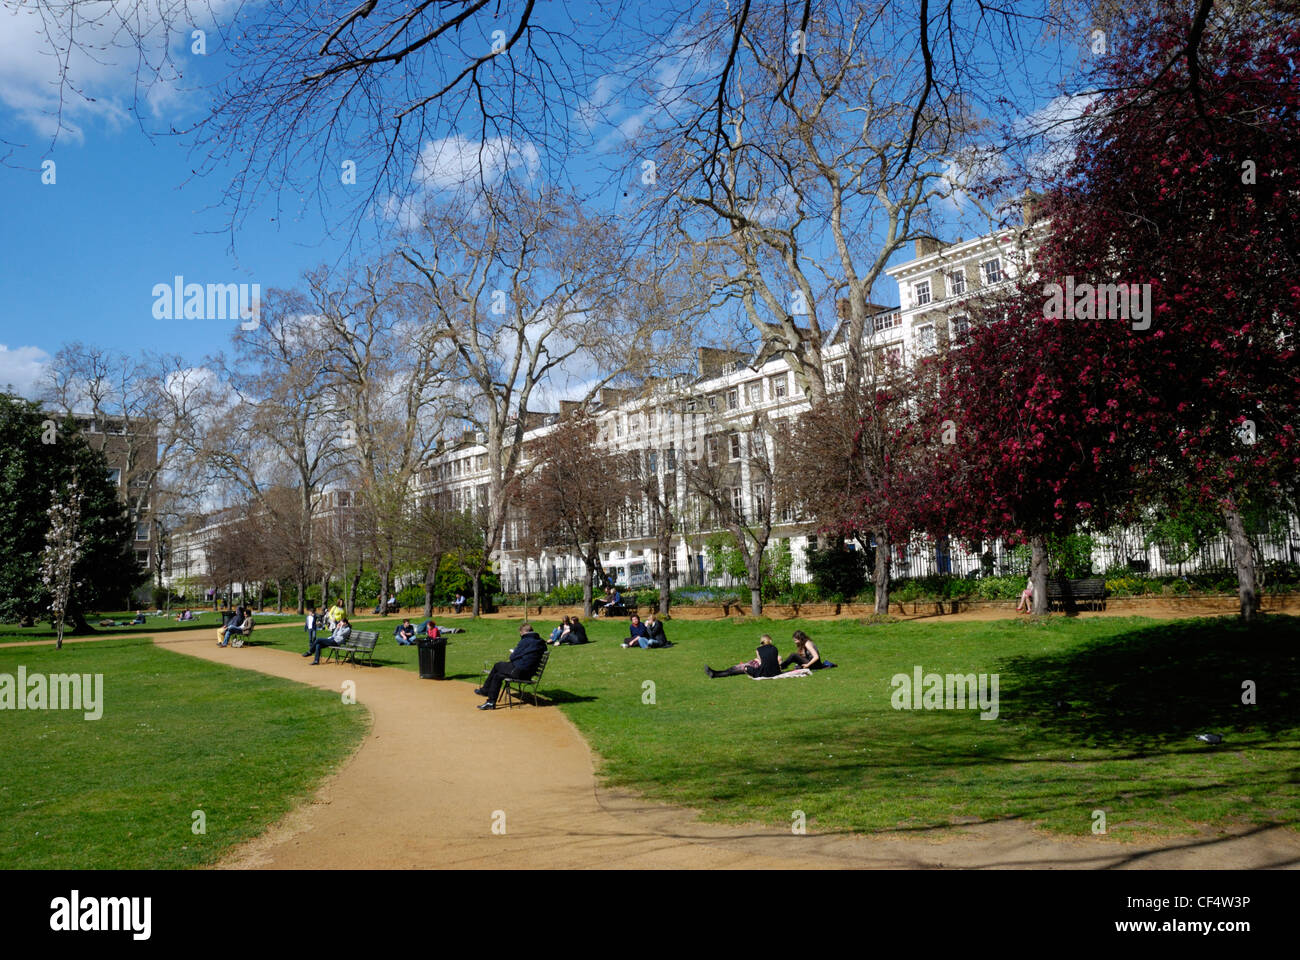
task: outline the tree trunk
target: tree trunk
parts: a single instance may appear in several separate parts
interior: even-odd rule
[[[874,609],[875,613],[883,615],[888,613],[892,546],[883,530],[878,529],[873,531],[876,543],[874,571],[873,575],[875,594]]]
[[[658,544],[659,596],[659,607],[658,611],[661,616],[666,616],[670,613],[671,593],[670,573],[671,565],[670,557],[671,543],[671,532],[661,535]],[[667,525],[661,519],[661,530],[667,529]]]
[[[471,578],[472,583],[473,601],[473,617],[478,618],[481,612],[480,605],[480,593],[481,575],[476,572]]]
[[[359,583],[362,576],[362,568],[359,563],[349,584],[347,603],[347,614],[350,618],[355,615],[355,608]]]
[[[297,614],[304,617],[306,611],[305,590],[306,586],[305,578],[300,575],[295,579],[295,586],[297,593]]]
[[[584,563],[586,567],[586,574],[583,585],[583,616],[589,619],[592,617],[593,589],[593,579],[595,575],[595,567],[589,557],[584,557]]]
[[[1248,622],[1254,618],[1259,608],[1259,597],[1254,548],[1246,532],[1240,513],[1233,509],[1224,509],[1224,515],[1233,552],[1238,581],[1238,589],[1241,620]]]
[[[328,609],[330,605],[328,596],[329,576],[328,571],[323,574],[321,582],[321,603],[322,609]]]
[[[436,564],[431,564],[426,572],[424,587],[424,616],[426,620],[432,617],[432,600],[435,583],[436,573]]]
[[[1048,614],[1048,600],[1047,589],[1049,560],[1045,536],[1037,534],[1030,539],[1031,553],[1030,577],[1033,588],[1033,598],[1032,613],[1039,616]]]
[[[278,578],[276,582],[277,602],[277,613],[283,613],[283,593],[282,582]]]

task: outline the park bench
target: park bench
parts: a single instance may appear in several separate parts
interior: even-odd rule
[[[231,645],[236,648],[242,647],[246,641],[250,638],[252,632],[255,627],[255,623],[243,628],[240,632],[231,638]]]
[[[1103,577],[1089,577],[1080,579],[1049,578],[1047,585],[1049,608],[1055,603],[1068,612],[1083,604],[1102,611],[1105,607],[1105,583]]]
[[[548,647],[543,653],[535,670],[530,677],[502,680],[501,692],[505,694],[507,706],[512,708],[516,699],[521,703],[524,703],[523,696],[524,688],[531,686],[533,704],[537,706],[538,686],[542,678],[552,650]],[[485,662],[484,679],[485,683],[492,665]]]
[[[373,666],[373,654],[379,638],[379,633],[371,631],[358,631],[354,630],[343,644],[327,648],[327,661],[331,659],[337,662],[351,662],[355,665],[361,661],[357,658],[364,658],[366,662]]]

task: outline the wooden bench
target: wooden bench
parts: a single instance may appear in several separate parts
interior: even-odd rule
[[[515,700],[523,704],[524,687],[532,686],[532,705],[537,706],[538,688],[552,651],[549,647],[543,651],[537,667],[530,678],[507,679],[503,680],[501,690],[505,694],[507,707],[513,707]]]
[[[343,644],[326,648],[329,652],[326,660],[332,659],[337,662],[351,662],[355,665],[359,663],[358,657],[364,657],[366,662],[373,666],[373,654],[379,638],[379,633],[371,631],[358,631],[354,630]]]
[[[1089,577],[1080,579],[1068,580],[1064,578],[1049,578],[1047,585],[1049,608],[1055,603],[1065,610],[1069,611],[1083,605],[1100,610],[1105,610],[1105,583],[1103,577]]]

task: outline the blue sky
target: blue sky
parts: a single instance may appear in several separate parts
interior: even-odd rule
[[[79,340],[130,353],[151,350],[180,353],[196,365],[206,355],[227,347],[236,322],[154,319],[152,288],[180,274],[190,283],[259,283],[262,289],[293,285],[303,270],[347,255],[347,237],[330,236],[313,203],[294,219],[295,197],[280,197],[287,214],[268,201],[248,211],[234,237],[226,230],[230,208],[221,205],[221,193],[232,171],[220,167],[203,178],[192,175],[198,164],[182,137],[145,133],[183,125],[202,113],[209,99],[201,81],[219,76],[224,68],[220,48],[199,59],[188,56],[188,37],[174,32],[170,51],[187,73],[183,81],[158,85],[143,92],[139,120],[132,112],[134,61],[104,57],[104,63],[82,60],[77,78],[94,102],[72,100],[64,115],[65,128],[54,139],[52,115],[55,67],[22,17],[0,16],[0,278],[5,307],[0,313],[0,389],[9,383],[29,396],[42,363],[64,343]],[[634,110],[618,102],[608,78],[590,94],[610,132],[592,131],[594,140],[608,145],[639,124]],[[43,160],[54,160],[56,183],[42,183]],[[896,290],[876,291],[876,299],[896,302]],[[601,160],[587,156],[592,184]],[[619,202],[618,187],[603,190],[610,203]],[[234,0],[212,0],[219,14]],[[471,131],[445,129],[443,136],[470,135]]]

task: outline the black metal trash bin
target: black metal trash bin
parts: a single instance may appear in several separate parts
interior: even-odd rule
[[[445,638],[430,639],[426,637],[417,638],[417,652],[419,676],[423,679],[445,680],[445,657],[447,642]]]

